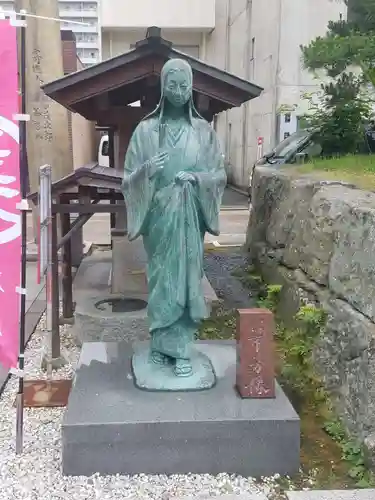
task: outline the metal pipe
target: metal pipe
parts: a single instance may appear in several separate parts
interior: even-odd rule
[[[272,147],[276,146],[278,134],[277,133],[277,126],[278,122],[277,117],[278,105],[280,93],[280,87],[279,89],[280,80],[279,76],[280,68],[281,37],[282,35],[282,24],[283,0],[279,0],[278,5],[277,30],[277,34],[276,41],[277,39],[276,54],[275,68],[274,81],[274,87],[273,98],[272,111],[273,129],[271,138],[272,140]]]
[[[231,0],[227,0],[226,9],[226,36],[225,59],[225,71],[230,72],[230,22],[231,4],[232,6]],[[226,140],[225,149],[226,159],[229,164],[230,158],[230,152],[231,142],[229,130],[229,113],[228,109],[225,113],[225,120]]]
[[[27,212],[24,208],[21,212],[21,278],[20,283],[21,295],[20,299],[19,342],[19,352],[18,367],[20,371],[17,399],[16,447],[16,453],[21,454],[23,450],[23,425],[24,403],[24,378],[23,374],[24,366],[25,338],[26,295],[26,263],[27,251],[26,247],[27,243]],[[26,121],[22,120],[19,125],[20,133],[20,188],[22,201],[27,198],[27,164],[26,141]],[[26,26],[21,26],[20,39],[20,68],[21,90],[21,113],[26,115]],[[24,15],[21,19],[24,20]]]
[[[248,187],[249,183],[249,174],[247,166],[248,154],[248,146],[249,124],[249,104],[247,101],[243,106],[242,147],[242,185]],[[252,23],[252,10],[253,4],[252,0],[247,0],[246,8],[247,26],[246,54],[245,65],[245,79],[250,81],[250,63],[251,51],[252,29],[251,31]]]
[[[51,345],[52,359],[59,359],[61,355],[60,344],[59,314],[60,305],[59,292],[59,265],[58,260],[57,237],[57,215],[52,213],[51,228],[52,233],[51,236],[51,244],[52,260],[51,264],[52,298],[52,318]]]

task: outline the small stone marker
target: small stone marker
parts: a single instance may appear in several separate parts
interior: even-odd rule
[[[243,309],[238,311],[237,320],[237,361],[236,386],[239,393],[242,398],[252,398],[256,399],[275,398],[275,369],[273,337],[274,329],[274,322],[273,313],[266,309]]]

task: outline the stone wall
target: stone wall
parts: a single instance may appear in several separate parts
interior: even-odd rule
[[[327,388],[333,396],[338,411],[350,432],[369,444],[374,443],[375,429],[375,193],[365,192],[345,183],[326,181],[306,176],[298,176],[286,169],[278,170],[267,167],[257,167],[253,182],[253,205],[249,223],[247,245],[250,255],[258,265],[266,281],[283,285],[280,308],[285,319],[290,322],[304,298],[329,312],[325,335],[318,341],[314,351],[314,363]]]

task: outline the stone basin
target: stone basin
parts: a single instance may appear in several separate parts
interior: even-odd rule
[[[100,295],[82,297],[77,304],[75,312],[75,325],[74,330],[77,341],[80,345],[84,342],[113,341],[123,341],[132,343],[137,340],[143,340],[148,338],[147,303],[147,295],[141,294],[124,295],[120,294],[111,294],[107,292]]]

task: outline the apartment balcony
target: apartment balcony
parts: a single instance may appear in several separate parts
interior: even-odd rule
[[[77,48],[86,49],[96,49],[98,46],[98,40],[90,42],[77,40],[76,42],[77,46]]]
[[[90,26],[76,24],[72,24],[68,23],[64,23],[64,28],[72,30],[75,33],[96,33],[98,32],[98,28],[97,24],[88,25]]]
[[[103,29],[144,29],[150,26],[157,26],[163,29],[185,30],[205,32],[210,31],[215,28],[215,8],[216,0],[135,0],[107,0],[100,3],[101,16],[100,14],[101,25]]]
[[[82,56],[84,57],[79,57],[79,58],[81,62],[84,66],[89,66],[95,64],[99,62],[99,56],[97,57],[86,57]]]
[[[97,16],[97,11],[95,10],[81,10],[77,8],[78,9],[67,9],[62,5],[59,10],[60,17],[67,18],[96,18]]]

